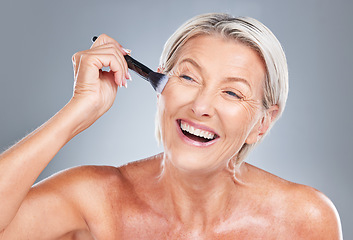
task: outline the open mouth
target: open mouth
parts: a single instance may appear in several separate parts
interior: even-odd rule
[[[190,125],[186,122],[179,119],[180,120],[177,120],[178,123],[182,133],[188,138],[192,140],[197,142],[204,143],[210,142],[214,140],[219,137],[218,135],[213,132],[202,129],[200,129]]]

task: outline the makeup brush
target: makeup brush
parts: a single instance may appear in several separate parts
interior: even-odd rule
[[[124,57],[127,63],[129,69],[130,69],[136,73],[141,77],[150,83],[154,89],[157,93],[162,93],[162,92],[168,81],[168,76],[154,71],[144,65],[130,56],[128,55],[124,55]],[[98,37],[95,36],[91,39],[94,43]]]

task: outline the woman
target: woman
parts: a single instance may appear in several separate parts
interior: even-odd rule
[[[158,95],[157,133],[164,146],[165,152],[121,167],[85,166],[67,170],[31,187],[41,172],[61,147],[76,135],[87,128],[112,106],[118,87],[126,86],[126,79],[130,78],[123,55],[128,53],[117,41],[105,35],[101,35],[89,50],[76,53],[73,57],[75,77],[75,88],[73,97],[67,105],[45,124],[1,155],[0,162],[1,179],[0,192],[0,239],[216,239],[342,239],[339,217],[332,203],[321,193],[311,188],[283,180],[244,162],[247,152],[262,139],[283,111],[287,96],[287,69],[285,56],[278,41],[268,29],[256,20],[249,18],[236,18],[223,14],[208,14],[195,17],[179,28],[167,42],[161,57],[159,71],[168,74],[169,80],[162,94]],[[101,72],[101,67],[110,67],[111,72]]]

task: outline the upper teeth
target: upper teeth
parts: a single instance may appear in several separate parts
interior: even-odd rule
[[[190,133],[191,134],[201,137],[203,137],[207,139],[213,139],[215,135],[216,134],[207,131],[196,128],[195,128],[184,122],[181,122],[180,127],[181,125],[181,129],[185,131]]]

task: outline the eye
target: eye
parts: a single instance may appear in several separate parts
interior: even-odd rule
[[[194,80],[190,77],[186,75],[181,75],[180,77],[189,81],[193,81]]]
[[[241,99],[243,98],[234,92],[232,91],[225,91],[226,94],[234,98]]]

